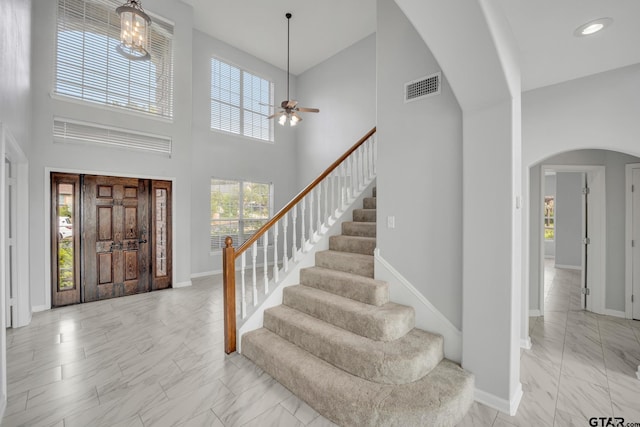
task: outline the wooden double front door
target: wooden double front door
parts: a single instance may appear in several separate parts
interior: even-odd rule
[[[131,178],[53,173],[51,177],[52,191],[52,306],[58,306],[93,301],[171,287],[171,182]]]

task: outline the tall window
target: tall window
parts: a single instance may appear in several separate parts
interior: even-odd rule
[[[555,203],[554,196],[545,196],[544,213],[544,234],[545,240],[554,240],[555,228]]]
[[[245,241],[263,225],[269,220],[272,210],[272,184],[230,180],[212,178],[211,183],[211,251],[218,250],[225,247],[224,241],[227,236],[231,236],[236,247]],[[260,239],[259,244],[263,244]]]
[[[219,130],[267,141],[274,141],[273,121],[266,118],[271,114],[273,101],[273,83],[260,77],[212,57],[211,64],[211,129]]]
[[[162,117],[173,118],[173,56],[172,49],[173,27],[154,16],[150,32],[150,51],[151,59],[147,61],[130,61],[115,50],[120,41],[120,20],[115,10],[120,4],[111,0],[58,0],[56,62],[54,93],[61,95],[95,103],[150,113]]]

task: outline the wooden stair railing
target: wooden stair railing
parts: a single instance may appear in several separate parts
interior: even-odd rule
[[[265,293],[268,294],[268,274],[267,251],[269,232],[273,227],[274,248],[273,261],[273,280],[278,283],[278,222],[284,220],[283,230],[284,234],[282,264],[285,272],[288,268],[287,242],[288,214],[292,213],[292,246],[291,255],[296,261],[298,253],[296,232],[298,228],[296,224],[299,205],[301,214],[300,250],[305,253],[307,245],[305,238],[305,219],[308,218],[308,238],[312,241],[315,234],[319,233],[324,225],[339,212],[343,210],[355,193],[363,188],[366,182],[371,180],[375,175],[376,159],[374,135],[376,131],[375,126],[295,197],[237,249],[233,247],[232,237],[226,237],[223,252],[223,284],[225,353],[229,354],[236,351],[236,281],[236,259],[241,258],[241,304],[242,318],[246,316],[245,279],[246,260],[245,253],[252,247],[253,275],[253,304],[257,306],[257,285],[256,272],[257,242],[262,236],[264,260],[263,266]],[[313,220],[313,204],[317,194],[316,225]],[[309,201],[309,212],[305,215],[307,198]],[[324,204],[322,198],[322,183],[324,183]],[[324,223],[322,219],[322,207],[324,207]]]

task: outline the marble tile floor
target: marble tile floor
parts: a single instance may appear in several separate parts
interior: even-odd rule
[[[28,327],[7,330],[7,363],[8,403],[1,426],[55,426],[59,427],[142,426],[334,426],[240,354],[224,355],[223,348],[222,293],[221,276],[193,279],[193,286],[61,308],[34,314],[32,322]]]
[[[241,355],[225,355],[222,350],[222,297],[220,276],[193,279],[193,286],[51,310],[34,314],[32,323],[27,327],[7,330],[7,357],[8,403],[1,426],[257,426],[329,426],[333,425]],[[590,416],[624,416],[627,422],[640,422],[640,383],[634,374],[640,361],[640,323],[581,311],[579,305],[579,272],[549,268],[545,317],[531,319],[530,326],[533,349],[521,352],[521,380],[525,393],[517,415],[513,418],[476,403],[459,426],[587,426]]]
[[[640,382],[635,375],[640,363],[640,322],[586,312],[581,309],[580,294],[580,271],[553,268],[553,259],[545,262],[545,317],[530,318],[530,335],[533,348],[521,351],[521,381],[524,393],[518,412],[513,418],[476,402],[458,427],[478,426],[511,427],[546,426],[550,427],[589,426],[589,417],[623,417],[626,423],[640,423]]]

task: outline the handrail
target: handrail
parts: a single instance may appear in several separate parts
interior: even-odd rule
[[[347,158],[367,140],[376,132],[376,127],[374,127],[321,174],[312,182],[308,185],[285,206],[247,240],[235,250],[235,257],[236,259],[244,252],[278,221],[312,190],[325,178],[332,172]]]
[[[224,340],[225,352],[228,354],[236,351],[236,301],[235,268],[236,259],[253,246],[257,245],[257,240],[275,226],[274,261],[274,281],[278,283],[277,256],[277,223],[302,201],[303,216],[302,220],[304,226],[304,200],[310,193],[353,154],[358,155],[357,150],[362,147],[361,154],[367,150],[367,146],[362,146],[376,133],[376,127],[374,127],[334,162],[312,182],[299,193],[284,207],[268,221],[237,249],[233,247],[232,237],[226,237],[223,252],[223,290],[224,312]],[[242,284],[241,288],[242,302],[241,312],[244,317],[246,307],[244,298],[245,292],[244,271],[245,259],[243,255],[241,272]],[[254,307],[257,303],[256,292],[256,254],[253,252],[253,279]],[[287,271],[286,234],[286,228],[284,234],[285,245],[284,250],[284,271]],[[295,215],[297,211],[293,210],[293,238],[295,251]],[[265,289],[266,294],[268,281],[266,269],[264,273]],[[267,252],[265,244],[264,257],[265,269],[267,262]],[[319,216],[320,202],[318,198],[318,218]],[[302,230],[302,241],[304,241],[304,230]],[[373,176],[369,169],[369,179]],[[318,220],[318,229],[320,229],[320,220]],[[374,163],[374,156],[370,160]],[[358,185],[357,178],[354,185]],[[362,171],[364,175],[364,163]]]

